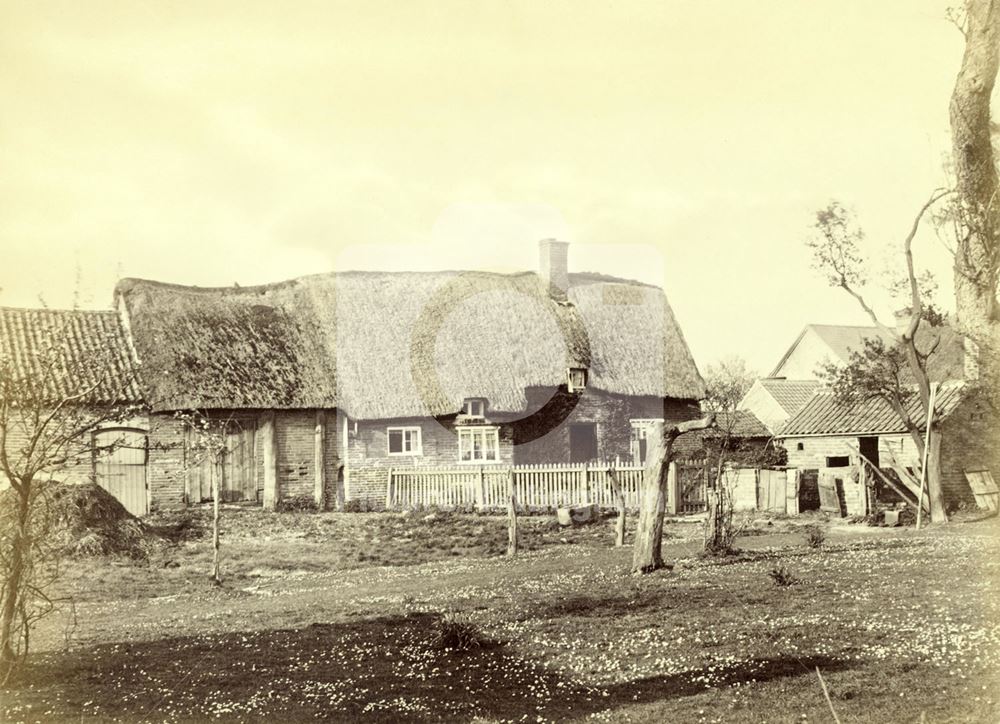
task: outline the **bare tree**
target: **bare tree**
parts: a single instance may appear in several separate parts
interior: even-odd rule
[[[840,384],[842,401],[862,396],[881,397],[894,409],[913,440],[921,460],[925,459],[925,441],[917,421],[909,413],[909,404],[914,394],[918,395],[923,409],[929,410],[931,391],[927,364],[937,345],[934,340],[923,350],[918,345],[918,332],[922,327],[940,323],[943,317],[927,300],[930,278],[916,274],[912,251],[912,243],[923,217],[932,206],[947,195],[947,191],[936,191],[919,211],[904,241],[903,248],[906,270],[905,281],[894,285],[908,294],[908,321],[902,329],[887,325],[879,317],[864,294],[870,281],[860,244],[864,236],[853,215],[836,201],[817,212],[816,235],[808,243],[813,252],[815,267],[825,274],[830,285],[842,289],[854,298],[876,326],[894,341],[890,348],[872,341],[844,372],[832,371],[835,388]],[[932,523],[947,521],[941,488],[939,461],[935,455],[928,455],[927,480]],[[903,385],[901,374],[904,364],[908,383]],[[845,394],[845,388],[852,388],[853,392]]]
[[[187,476],[194,470],[203,467],[207,462],[211,476],[211,490],[213,505],[213,560],[210,580],[216,585],[222,584],[220,554],[222,477],[227,457],[230,452],[228,440],[234,430],[238,429],[240,423],[231,416],[215,417],[202,410],[186,410],[175,413],[175,417],[182,422],[185,433],[185,458],[180,474]]]
[[[67,324],[50,326],[30,354],[16,355],[12,349],[0,348],[0,472],[10,488],[3,491],[0,530],[0,681],[6,681],[27,655],[31,630],[38,619],[54,609],[46,590],[56,576],[59,547],[53,537],[54,523],[50,508],[52,488],[74,471],[92,471],[92,457],[106,451],[107,441],[98,450],[94,433],[99,429],[119,423],[142,411],[128,400],[134,399],[132,367],[112,331],[98,339],[91,338],[89,350],[73,348],[78,333]]]
[[[632,572],[636,574],[650,573],[663,567],[662,550],[662,532],[667,499],[667,483],[674,442],[678,436],[692,431],[705,429],[715,424],[715,413],[710,413],[703,418],[669,426],[657,422],[647,438],[650,443],[647,453],[647,462],[643,477],[638,520],[633,551]]]
[[[740,449],[740,441],[737,436],[738,412],[739,403],[756,379],[756,374],[749,370],[745,361],[737,357],[730,357],[706,368],[705,378],[707,395],[704,407],[716,413],[716,435],[704,446],[709,457],[706,461],[712,463],[711,484],[708,499],[704,546],[705,551],[716,554],[730,552],[740,530],[734,523],[733,486],[729,468],[730,464],[737,461],[744,462],[745,452]]]
[[[991,136],[997,129],[991,122],[990,104],[1000,59],[1000,3],[995,0],[967,0],[963,10],[950,15],[965,36],[965,49],[950,101],[953,164],[957,194],[950,209],[955,233],[954,262],[953,268],[958,330],[972,342],[977,354],[980,377],[995,406],[1000,410],[1000,307],[997,296],[1000,277],[1000,202],[996,151]]]

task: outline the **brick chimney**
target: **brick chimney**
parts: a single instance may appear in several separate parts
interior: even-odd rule
[[[567,250],[569,243],[552,239],[544,239],[539,242],[540,257],[539,270],[539,275],[548,288],[550,296],[554,299],[562,301],[567,299],[568,279]]]

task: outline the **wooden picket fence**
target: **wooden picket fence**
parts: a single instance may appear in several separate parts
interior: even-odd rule
[[[503,466],[464,466],[448,468],[394,468],[389,470],[386,507],[390,509],[411,509],[427,507],[493,509],[502,508],[508,503],[509,477],[513,476],[518,507],[524,510],[546,510],[562,506],[595,505],[604,508],[615,508],[611,477],[616,476],[628,508],[638,509],[643,467],[591,462],[580,463]],[[692,478],[679,463],[671,463],[667,508],[670,513],[695,513],[705,510],[706,494],[701,476],[691,485]]]

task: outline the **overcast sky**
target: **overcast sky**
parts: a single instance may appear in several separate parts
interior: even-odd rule
[[[77,286],[83,306],[107,307],[117,278],[129,276],[200,285],[255,284],[337,269],[536,268],[538,238],[571,240],[570,269],[600,271],[663,285],[700,367],[734,353],[766,373],[806,323],[866,323],[853,302],[814,275],[804,245],[815,210],[834,197],[855,208],[869,236],[874,269],[883,269],[924,200],[943,182],[948,140],[947,103],[962,51],[962,37],[943,17],[949,1],[905,0],[586,2],[226,2],[31,2],[0,3],[0,305],[69,307]],[[930,227],[917,239],[917,260],[938,273],[945,303],[950,293],[949,259]]]

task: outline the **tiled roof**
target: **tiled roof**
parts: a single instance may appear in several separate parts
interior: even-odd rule
[[[727,429],[732,436],[748,438],[754,437],[765,438],[770,438],[771,434],[765,425],[750,410],[737,410],[732,413],[726,412],[718,413],[716,421],[716,427],[706,430],[707,435],[712,437],[724,435]]]
[[[761,386],[765,388],[788,415],[793,415],[804,406],[820,386],[819,382],[815,380],[790,380],[782,378],[765,378],[760,380]]]
[[[85,394],[84,402],[139,402],[141,398],[136,379],[126,336],[116,312],[108,311],[30,309],[0,307],[0,363],[8,358],[12,363],[12,373],[43,384],[45,396],[54,401],[69,396]]]
[[[801,410],[785,423],[778,436],[783,438],[810,435],[848,435],[907,432],[903,422],[886,401],[880,399],[871,399],[849,407],[839,404],[831,391],[824,389],[817,392]],[[964,383],[960,381],[943,382],[938,390],[935,402],[935,418],[940,419],[951,413],[962,399]],[[919,396],[914,392],[908,403],[909,416],[922,428],[925,423],[925,415]]]

